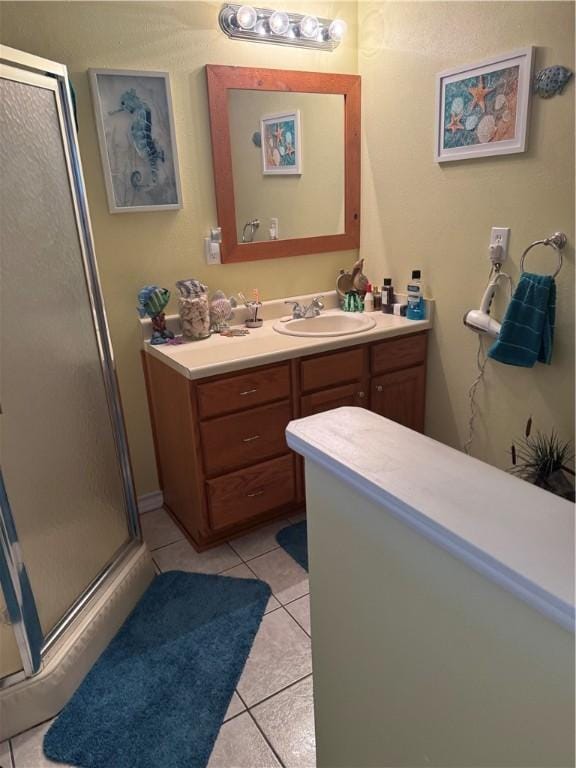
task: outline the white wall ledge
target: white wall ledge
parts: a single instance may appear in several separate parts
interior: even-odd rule
[[[491,466],[364,409],[345,407],[291,422],[287,429],[287,445],[307,459],[315,462],[344,480],[362,494],[383,506],[398,518],[567,629],[574,631],[574,508],[571,503]]]

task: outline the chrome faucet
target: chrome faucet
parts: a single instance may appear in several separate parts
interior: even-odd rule
[[[309,306],[302,306],[298,301],[286,301],[283,303],[293,305],[292,312],[292,319],[311,318],[318,316],[324,308],[324,304],[321,302],[322,297],[314,297]]]
[[[255,218],[246,222],[243,228],[242,235],[242,243],[248,243],[253,242],[254,236],[256,231],[259,227],[260,223],[259,219]],[[245,230],[249,229],[248,234]]]

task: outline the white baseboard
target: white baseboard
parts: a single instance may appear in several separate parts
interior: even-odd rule
[[[137,500],[139,513],[142,514],[161,508],[163,505],[163,492],[160,490],[139,496]]]

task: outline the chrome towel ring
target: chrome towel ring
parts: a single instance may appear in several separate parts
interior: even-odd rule
[[[563,232],[558,232],[551,236],[551,237],[540,240],[534,242],[526,248],[521,257],[520,266],[521,273],[524,272],[524,267],[525,257],[532,248],[539,245],[551,246],[556,251],[558,258],[558,265],[556,270],[552,275],[553,279],[557,276],[561,269],[563,264],[562,250],[565,246],[567,242],[567,237]]]

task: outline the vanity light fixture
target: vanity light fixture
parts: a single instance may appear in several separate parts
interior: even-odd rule
[[[220,11],[219,18],[220,27],[225,34],[234,39],[271,43],[331,51],[336,50],[346,33],[347,25],[343,20],[322,18],[314,16],[235,4],[225,4]]]
[[[318,19],[314,16],[309,15],[304,17],[301,21],[299,25],[299,29],[302,36],[308,39],[317,39],[318,33],[320,29],[320,25]]]
[[[251,6],[243,5],[238,10],[236,14],[236,20],[239,27],[243,30],[249,30],[254,28],[258,19],[257,11]]]

